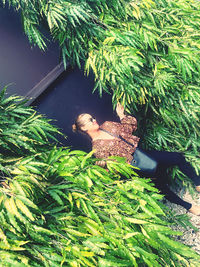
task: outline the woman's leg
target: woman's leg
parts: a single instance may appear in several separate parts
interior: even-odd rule
[[[168,183],[168,179],[166,167],[159,164],[155,174],[153,175],[149,175],[146,173],[140,170],[135,171],[142,177],[149,177],[153,178],[153,181],[156,187],[157,188],[161,191],[159,192],[164,195],[166,199],[173,203],[180,205],[186,209],[188,210],[191,209],[192,205],[192,204],[183,200],[177,195],[172,191],[170,189],[167,184]]]
[[[178,165],[182,172],[188,176],[195,184],[196,185],[200,185],[200,177],[196,175],[195,171],[190,164],[185,160],[184,155],[183,157],[181,153],[174,152],[156,151],[144,151],[146,152],[158,162],[158,167],[156,173],[153,177],[157,178],[156,179],[152,181],[154,182],[156,186],[161,192],[169,201],[174,203],[180,205],[191,212],[192,213],[196,215],[200,215],[200,207],[189,203],[183,200],[172,191],[170,189],[167,184],[168,180],[167,173],[167,168],[170,167]],[[139,170],[139,174],[143,175],[144,174],[140,171]],[[145,173],[144,176],[146,177]]]
[[[166,168],[174,166],[178,166],[182,172],[186,175],[193,181],[196,186],[199,186],[200,184],[200,176],[197,176],[197,175],[194,169],[189,162],[186,161],[184,156],[180,153],[176,152],[156,151],[147,151],[147,153],[158,161],[158,163]]]
[[[166,167],[165,169],[164,166],[159,165],[158,169],[155,176],[156,179],[153,181],[155,184],[155,185],[165,197],[165,198],[171,202],[181,206],[188,210],[191,209],[192,205],[192,204],[183,200],[177,195],[172,191],[170,189],[167,184],[168,177],[167,176]]]

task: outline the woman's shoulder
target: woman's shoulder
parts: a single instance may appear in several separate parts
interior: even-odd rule
[[[121,124],[117,122],[107,121],[105,121],[101,126],[100,128],[107,131],[107,132],[111,133],[115,135],[119,135],[121,127]]]
[[[101,126],[102,129],[109,130],[109,128],[113,128],[113,127],[118,125],[119,123],[111,121],[105,121]]]

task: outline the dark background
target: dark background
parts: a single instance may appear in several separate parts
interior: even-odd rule
[[[6,85],[11,84],[8,88],[8,93],[11,94],[25,95],[27,91],[33,87],[45,76],[58,64],[59,56],[59,49],[56,43],[49,43],[47,50],[43,52],[37,47],[32,47],[24,33],[22,28],[21,21],[19,14],[10,9],[4,8],[0,8],[0,82],[1,88]]]

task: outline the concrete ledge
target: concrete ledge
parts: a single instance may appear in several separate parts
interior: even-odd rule
[[[64,63],[62,62],[59,64],[51,71],[37,84],[28,92],[25,96],[26,99],[30,99],[26,102],[26,106],[28,106],[32,104],[49,86],[70,66],[69,62],[68,64],[67,62],[66,69],[64,67]]]

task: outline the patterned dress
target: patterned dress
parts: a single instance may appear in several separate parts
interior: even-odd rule
[[[135,151],[138,145],[139,140],[141,139],[136,136],[133,136],[131,133],[137,129],[137,119],[131,116],[125,116],[121,121],[120,123],[108,121],[104,122],[100,127],[100,128],[118,136],[122,136],[125,140],[134,145],[134,148],[133,146],[128,144],[122,140],[118,138],[110,139],[99,139],[92,141],[92,149],[96,149],[94,154],[96,158],[100,158],[104,159],[109,157],[110,156],[116,156],[125,157],[128,163],[131,163],[133,157],[132,155]]]

